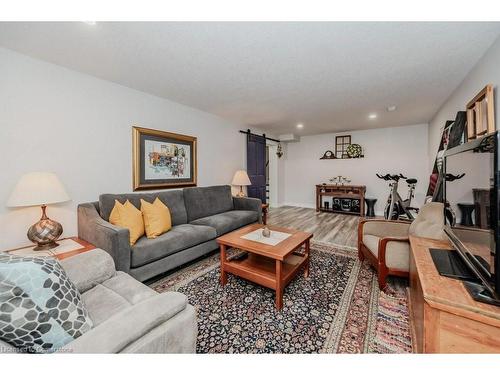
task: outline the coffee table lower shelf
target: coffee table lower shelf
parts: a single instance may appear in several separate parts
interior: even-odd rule
[[[253,254],[247,254],[246,258],[228,261],[224,265],[225,271],[235,275],[239,276],[263,286],[273,289],[276,287],[276,261],[265,257]],[[288,284],[307,259],[305,256],[291,255],[282,264],[282,279],[284,284]]]
[[[275,307],[279,310],[283,307],[283,291],[286,286],[304,266],[304,276],[309,277],[309,243],[307,240],[305,253],[294,253],[289,255],[282,261],[251,253],[247,253],[244,255],[231,260],[225,259],[225,245],[221,253],[221,285],[227,284],[227,272],[276,291]]]

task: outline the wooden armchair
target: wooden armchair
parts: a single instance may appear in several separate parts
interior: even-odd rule
[[[377,270],[378,276],[379,288],[384,289],[386,285],[386,279],[388,275],[403,277],[408,277],[409,273],[409,254],[410,250],[409,235],[412,235],[434,239],[445,239],[443,230],[444,224],[443,207],[442,203],[433,202],[424,205],[416,219],[412,222],[384,220],[365,220],[360,222],[358,228],[358,256],[361,261],[365,259]]]

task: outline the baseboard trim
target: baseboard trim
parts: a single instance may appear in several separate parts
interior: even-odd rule
[[[295,207],[306,208],[314,209],[316,208],[315,204],[306,203],[288,202],[283,202],[285,203],[280,203],[279,206],[271,206],[276,208],[280,207],[289,206]],[[384,212],[383,211],[375,210],[375,215],[378,217],[382,217],[384,216]]]
[[[310,208],[314,209],[316,208],[315,204],[304,203],[290,202],[285,202],[287,203],[282,203],[281,206],[289,206],[305,208]]]

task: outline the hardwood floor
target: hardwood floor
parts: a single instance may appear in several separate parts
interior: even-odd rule
[[[357,230],[360,217],[353,215],[348,215],[324,212],[316,212],[316,209],[288,206],[276,208],[270,208],[268,215],[268,224],[286,227],[313,233],[313,240],[331,243],[337,245],[357,248]]]

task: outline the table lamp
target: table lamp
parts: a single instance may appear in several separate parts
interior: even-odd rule
[[[240,186],[240,190],[237,194],[236,196],[239,197],[245,197],[245,195],[243,191],[243,186],[247,186],[251,185],[251,182],[246,171],[244,170],[238,170],[234,175],[232,182],[232,185],[239,186]]]
[[[55,242],[63,232],[62,225],[54,220],[49,219],[46,213],[46,205],[63,202],[70,200],[63,185],[54,173],[42,172],[32,172],[22,176],[15,187],[7,203],[7,207],[18,207],[41,206],[42,212],[42,216],[40,220],[29,228],[27,234],[28,239],[37,245],[33,250],[45,250],[53,248],[59,245]]]

